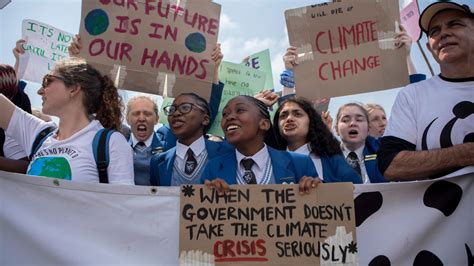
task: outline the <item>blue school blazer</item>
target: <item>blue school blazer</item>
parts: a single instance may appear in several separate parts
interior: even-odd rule
[[[342,155],[337,154],[332,156],[320,156],[323,170],[324,182],[328,183],[337,182],[351,182],[355,184],[361,184],[362,180],[355,170],[349,165]]]
[[[289,183],[297,184],[303,176],[317,177],[318,175],[312,161],[309,156],[285,151],[280,151],[267,146],[271,160],[273,173],[276,183],[276,184]],[[201,178],[201,184],[206,180],[212,180],[218,178],[225,180],[230,185],[237,184],[236,178],[237,172],[237,161],[235,149],[234,147],[230,152],[222,156],[217,157],[209,161],[205,169]]]
[[[210,108],[210,121],[209,125],[212,125],[217,115],[221,100],[223,91],[224,85],[223,83],[219,82],[219,84],[212,84],[211,96],[209,104]],[[176,146],[177,139],[170,129],[168,125],[164,125],[159,128],[156,132],[159,137],[159,139],[163,142],[164,146],[164,152]]]
[[[159,154],[153,156],[150,162],[150,182],[152,186],[170,186],[176,154],[176,147],[174,147],[163,153]],[[205,144],[208,155],[208,161],[215,157],[228,152],[232,150],[232,146],[226,142],[216,142],[210,141],[206,139]]]
[[[384,177],[378,168],[377,158],[377,154],[376,154],[380,145],[379,140],[374,138],[370,136],[368,136],[366,140],[365,147],[363,151],[365,167],[371,183],[379,183],[386,182]]]

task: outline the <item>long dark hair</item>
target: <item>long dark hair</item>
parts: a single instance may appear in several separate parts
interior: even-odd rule
[[[281,111],[285,104],[290,103],[295,103],[301,108],[302,108],[309,118],[309,128],[305,141],[310,143],[311,152],[318,156],[330,156],[342,153],[339,143],[323,121],[321,117],[314,108],[311,102],[303,98],[290,98],[282,103],[277,110],[273,119],[275,128],[276,128],[275,133],[277,137],[280,149],[286,149],[287,145],[287,141],[281,136],[279,128],[279,119]]]

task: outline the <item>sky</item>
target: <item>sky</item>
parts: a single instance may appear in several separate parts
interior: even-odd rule
[[[221,48],[224,55],[224,60],[237,63],[247,56],[265,49],[269,48],[271,55],[275,89],[280,91],[279,75],[284,69],[282,57],[286,49],[289,45],[284,14],[285,10],[306,6],[322,1],[308,0],[213,0],[222,6],[218,41],[222,44]],[[14,0],[0,11],[0,62],[13,65],[15,60],[12,53],[16,40],[21,39],[21,24],[23,19],[33,19],[43,22],[72,33],[78,33],[81,16],[81,1],[77,0]],[[345,103],[355,101],[364,103],[373,102],[381,104],[389,114],[395,97],[399,90],[395,88],[385,91],[332,98],[328,109],[334,117],[339,106]],[[418,46],[414,43],[412,50],[412,57],[418,72],[431,76],[425,62],[422,57]],[[35,94],[40,84],[28,83],[27,92],[32,100],[33,107],[41,107],[41,99]],[[439,68],[425,48],[428,57],[434,70],[435,74],[439,73]],[[433,1],[427,0],[420,0],[419,5],[421,10]],[[426,39],[424,35],[420,42],[421,46],[425,47]],[[470,0],[458,0],[457,2],[467,4]],[[400,8],[405,4],[404,0],[400,0]],[[129,93],[125,97],[130,97]]]

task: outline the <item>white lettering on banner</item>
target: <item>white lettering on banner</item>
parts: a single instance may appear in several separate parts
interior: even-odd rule
[[[42,264],[46,265],[93,264],[130,264],[177,265],[179,244],[179,187],[161,188],[134,186],[91,184],[28,176],[0,171],[0,265]],[[439,261],[446,265],[467,265],[472,262],[474,250],[474,233],[472,229],[474,193],[474,167],[470,167],[470,174],[434,180],[384,184],[357,185],[354,193],[358,244],[353,247],[358,249],[360,265],[387,261],[393,265],[431,264]]]

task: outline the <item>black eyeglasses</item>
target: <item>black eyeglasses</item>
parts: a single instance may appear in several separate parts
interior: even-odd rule
[[[59,76],[48,74],[46,74],[43,78],[42,83],[42,87],[45,88],[55,80],[59,80],[65,83],[67,83],[65,78]]]
[[[205,113],[207,113],[207,111],[203,108],[195,104],[191,103],[183,103],[179,105],[169,105],[163,108],[164,114],[168,116],[172,115],[177,109],[181,114],[185,114],[191,112],[192,108],[195,107],[197,108]]]

